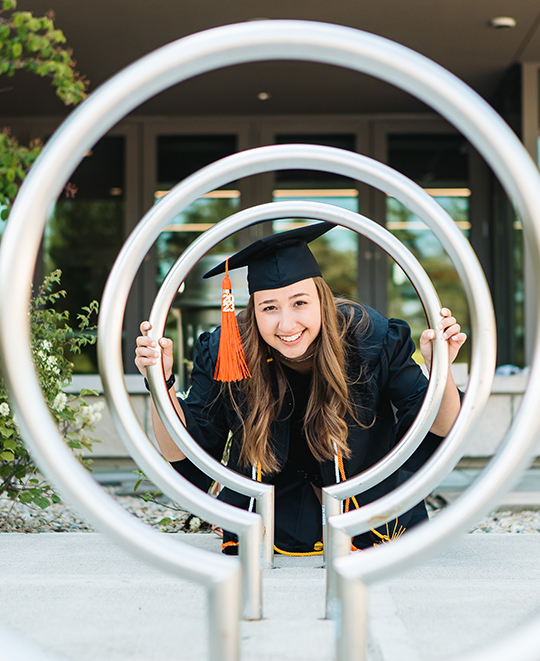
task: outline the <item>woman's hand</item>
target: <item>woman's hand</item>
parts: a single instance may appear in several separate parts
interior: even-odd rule
[[[134,362],[141,374],[146,378],[146,369],[148,365],[155,365],[161,357],[165,376],[166,380],[171,376],[173,367],[173,343],[170,339],[162,338],[157,342],[148,337],[148,332],[152,327],[148,321],[143,321],[140,325],[140,330],[141,334],[136,341],[137,347],[135,352],[136,356]]]
[[[442,331],[442,339],[447,340],[449,356],[449,365],[453,362],[457,356],[461,347],[467,339],[467,335],[461,331],[461,326],[457,323],[450,310],[446,308],[442,308],[440,313],[443,318],[437,328],[438,330]],[[431,367],[432,357],[432,341],[436,336],[434,329],[428,329],[422,332],[420,339],[420,349],[428,371]]]

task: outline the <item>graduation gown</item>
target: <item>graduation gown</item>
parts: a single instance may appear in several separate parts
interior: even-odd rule
[[[387,319],[372,308],[353,305],[353,318],[348,339],[346,365],[351,383],[350,394],[358,419],[369,428],[360,427],[349,415],[346,419],[349,430],[348,442],[352,456],[344,461],[346,477],[351,477],[367,469],[386,455],[409,428],[421,407],[427,387],[427,379],[412,358],[415,346],[410,336],[409,326],[403,320]],[[187,397],[180,402],[186,418],[187,429],[198,443],[217,460],[221,460],[230,430],[232,438],[228,467],[251,478],[251,468],[239,465],[241,423],[221,384],[213,380],[219,345],[220,328],[210,333],[203,333],[199,338],[192,374],[192,385]],[[309,480],[294,471],[287,471],[285,480],[276,475],[263,475],[263,482],[276,483],[275,542],[277,547],[288,552],[310,552],[322,538],[321,505]],[[397,472],[357,498],[360,505],[371,502],[396,488],[426,461],[440,443],[441,438],[429,433],[415,453]],[[289,453],[291,418],[294,399],[292,390],[288,387],[280,414],[271,429],[271,438],[280,466],[285,466]],[[211,480],[189,461],[173,462],[175,469],[201,489],[208,490]],[[399,518],[399,525],[408,528],[428,517],[423,501]],[[323,461],[319,466],[322,487],[336,482],[334,461]],[[218,498],[247,510],[249,498],[224,488]],[[354,538],[356,548],[366,548],[381,539],[370,532]],[[226,532],[223,541],[235,538]]]

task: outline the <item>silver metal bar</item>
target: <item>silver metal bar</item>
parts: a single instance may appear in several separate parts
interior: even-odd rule
[[[327,537],[328,543],[326,553],[327,570],[326,573],[326,607],[325,611],[327,619],[339,619],[341,613],[338,602],[337,591],[338,576],[333,569],[334,565],[334,561],[338,558],[348,556],[351,550],[351,537],[344,531],[338,528],[328,525]]]
[[[256,511],[261,515],[264,527],[262,539],[261,558],[261,567],[267,569],[273,568],[274,546],[274,541],[275,491],[271,489],[256,499]]]
[[[329,570],[329,567],[333,567],[333,560],[340,555],[347,555],[350,550],[350,539],[345,535],[347,543],[344,545],[337,544],[338,552],[337,556],[333,550],[334,546],[334,528],[326,523],[329,518],[341,514],[341,500],[333,497],[327,490],[323,488],[322,493],[323,525],[323,542],[324,556],[326,572],[325,615],[327,619],[332,619],[336,617],[335,607],[336,595],[336,587],[337,575],[333,570]]]
[[[324,563],[328,567],[328,562],[327,549],[330,548],[332,530],[327,524],[327,520],[329,517],[339,515],[341,512],[341,500],[333,497],[326,489],[322,489],[322,513],[323,535]],[[327,584],[327,593],[328,591],[328,582]]]
[[[104,391],[115,426],[124,444],[138,465],[163,492],[187,510],[216,525],[238,534],[240,543],[244,546],[242,553],[244,607],[243,614],[246,619],[260,619],[262,615],[262,584],[260,560],[260,545],[263,527],[258,514],[248,512],[229,505],[203,492],[177,473],[162,457],[146,435],[132,407],[124,379],[121,349],[123,318],[131,285],[137,271],[145,256],[148,244],[136,244],[128,241],[120,253],[108,278],[102,300],[98,329],[98,356]],[[157,385],[155,379],[156,371],[148,370],[148,376],[157,408],[161,413],[162,401],[154,394],[162,389],[168,406],[172,408],[160,368]],[[269,485],[259,485],[244,477],[238,476],[258,494],[274,488]],[[176,418],[182,434],[192,438]],[[209,456],[197,445],[200,455]]]
[[[367,648],[366,643],[368,636],[368,587],[358,579],[354,580],[346,579],[338,573],[337,587],[337,598],[335,603],[336,613],[336,634],[337,658],[341,661],[367,661]]]
[[[258,516],[255,524],[241,530],[238,535],[239,541],[239,556],[242,572],[242,617],[246,620],[260,620],[263,616],[263,603],[262,566],[260,554],[263,532],[263,526],[262,517]]]
[[[237,661],[240,657],[240,639],[238,635],[231,636],[231,632],[238,628],[241,609],[241,599],[239,591],[235,590],[235,585],[230,580],[213,584],[208,591],[208,604],[210,629],[209,644],[209,658],[213,661]]]

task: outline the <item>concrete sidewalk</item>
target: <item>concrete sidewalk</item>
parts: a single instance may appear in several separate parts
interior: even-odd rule
[[[135,559],[97,533],[5,534],[0,534],[0,623],[59,656],[74,661],[202,661],[207,658],[206,603],[204,590],[194,584],[171,577]],[[512,630],[531,613],[540,613],[540,535],[509,534],[505,535],[467,535],[454,547],[421,567],[372,588],[370,599],[370,661],[428,661],[459,658],[460,654]],[[242,661],[331,661],[334,657],[334,624],[324,619],[324,574],[320,557],[298,558],[276,556],[277,569],[264,572],[264,621],[242,623]],[[179,535],[185,542],[218,551],[221,542],[213,535]]]

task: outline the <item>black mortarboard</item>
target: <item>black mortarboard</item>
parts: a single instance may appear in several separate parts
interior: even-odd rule
[[[248,266],[248,286],[250,294],[263,290],[281,288],[308,278],[321,276],[320,268],[307,244],[336,226],[332,223],[322,222],[262,238],[258,240],[229,258],[228,263],[228,270]],[[226,272],[226,261],[206,273],[203,277],[208,278]]]

